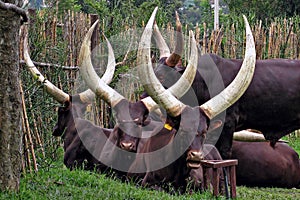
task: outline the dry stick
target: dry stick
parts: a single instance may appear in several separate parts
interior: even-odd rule
[[[230,52],[230,58],[236,58],[236,41],[234,35],[235,37],[235,26],[233,23],[231,26],[231,38],[230,36],[231,40],[231,44],[230,49],[231,47]]]
[[[79,70],[79,67],[77,66],[62,66],[58,64],[54,64],[50,63],[39,62],[33,61],[34,65],[35,65],[39,67],[45,67],[52,68],[52,67],[56,68],[60,68],[64,70]],[[20,64],[25,66],[26,64],[24,60],[20,60]]]
[[[182,60],[182,62],[183,66],[187,66],[187,60],[189,53],[188,51],[190,50],[187,48],[188,45],[185,41],[183,45],[184,47],[183,51],[184,49],[184,56],[185,60],[184,58],[184,64]],[[188,27],[189,26],[185,25],[185,29],[184,32],[185,30],[183,37],[187,35],[188,35],[189,30],[188,32]],[[199,44],[198,42],[197,44]],[[199,39],[198,40],[199,42]]]
[[[187,51],[185,58],[186,58],[185,60],[187,63],[187,61],[190,57],[191,56],[190,47],[191,43],[191,39],[192,38],[188,37],[187,47],[186,48],[186,53]],[[184,65],[187,66],[187,64]]]
[[[34,131],[33,132],[35,136],[36,140],[36,142],[39,146],[40,147],[44,158],[45,158],[45,152],[43,146],[43,144],[40,138],[39,132],[37,126],[36,119],[35,121],[35,116],[34,112],[31,112],[33,121],[33,125],[34,129],[33,129]],[[32,110],[32,104],[31,100],[30,95],[28,95],[29,109]]]
[[[282,31],[279,23],[278,23],[275,30],[276,30],[276,38],[274,38],[275,49],[274,56],[275,57],[280,57],[280,51],[282,36]]]
[[[21,82],[20,83],[20,89],[22,104],[24,120],[25,124],[26,132],[27,133],[26,135],[28,138],[29,142],[29,146],[32,156],[33,163],[35,172],[39,171],[38,170],[36,160],[35,152],[32,140],[30,127],[29,124],[28,118],[27,114],[25,101],[24,94]]]
[[[197,22],[196,25],[195,34],[196,44],[199,44],[200,42],[200,30],[199,25]],[[186,29],[187,30],[187,26]],[[187,31],[186,32],[187,35]]]
[[[26,160],[27,166],[29,169],[30,175],[32,172],[32,170],[31,161],[29,147],[26,135],[26,130],[23,115],[22,118],[24,127],[23,125],[24,130],[23,128],[24,136],[23,134],[24,148],[24,150],[25,148],[24,153],[26,157]],[[25,168],[25,172],[26,174],[26,170]]]
[[[97,102],[96,107],[95,105],[95,110],[96,116],[99,120],[99,125],[103,127],[105,127],[104,124],[105,117],[104,114],[105,108],[104,110],[105,106],[104,108],[104,103],[100,98]],[[100,110],[98,109],[99,107],[100,109]]]
[[[204,31],[203,36],[203,54],[209,53],[207,51],[206,45],[207,47],[207,41],[206,37],[207,39],[206,28],[206,23],[203,23],[203,27]]]
[[[208,45],[208,53],[212,53],[212,48],[215,35],[215,33],[214,35],[215,31],[212,31],[210,37],[210,39]]]
[[[288,34],[286,35],[285,36],[286,39],[285,40],[283,47],[287,49],[284,50],[289,49],[286,47],[290,46],[291,48],[291,45],[288,45],[290,37],[291,37],[293,26],[293,22],[291,22],[289,27],[288,30]],[[291,57],[291,55],[288,56]],[[290,52],[289,50],[288,52]],[[293,50],[292,51],[293,53]]]
[[[216,31],[217,35],[217,37],[215,39],[214,44],[215,42],[214,49],[214,53],[218,53],[218,50],[221,44],[222,39],[223,35],[223,27],[222,27]]]
[[[132,46],[134,38],[134,36],[132,36],[130,40],[130,43],[127,51],[122,61],[117,63],[116,62],[116,67],[120,65],[124,65],[127,59],[127,58]]]
[[[269,35],[268,50],[268,58],[271,58],[272,52],[272,41],[274,36],[273,33],[274,25],[275,24],[271,23],[271,26],[269,30]]]
[[[24,149],[24,156],[26,157],[25,161],[26,160],[27,165],[29,169],[29,172],[32,173],[31,161],[29,147],[27,140],[26,134],[27,136],[27,130],[25,126],[25,124],[24,113],[22,116],[22,128],[24,135],[23,133]],[[26,169],[25,168],[24,173],[26,173]]]
[[[261,27],[262,29],[262,21],[260,20],[258,25],[256,25],[255,30],[255,35],[256,51],[256,56],[258,59],[262,59],[262,55],[263,53],[262,54],[263,50],[262,52],[263,44],[264,44],[263,41],[262,36],[263,38]]]

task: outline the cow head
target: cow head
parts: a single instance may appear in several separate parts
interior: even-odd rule
[[[70,96],[70,100],[67,101],[63,103],[63,106],[58,107],[58,117],[57,122],[53,130],[53,136],[62,136],[65,131],[65,129],[71,126],[74,126],[74,119],[78,117],[83,117],[84,114],[89,103],[85,102],[82,102],[79,95],[73,95],[75,96]]]
[[[117,146],[118,146],[124,150],[132,152],[136,152],[138,145],[140,139],[142,135],[143,127],[149,124],[151,122],[147,119],[149,112],[146,106],[140,101],[133,103],[126,100],[122,100],[115,106],[114,110],[116,113],[117,125],[114,127],[113,134],[116,138],[117,142]]]
[[[210,124],[210,120],[217,116],[229,107],[239,99],[248,87],[253,77],[255,66],[255,46],[254,41],[249,24],[245,16],[244,18],[246,25],[246,45],[245,58],[238,74],[229,86],[216,96],[203,104],[192,109],[193,111],[191,116],[186,115],[184,114],[190,110],[190,106],[186,105],[181,102],[164,88],[155,75],[151,64],[150,49],[151,42],[150,39],[152,35],[152,30],[157,10],[156,8],[148,22],[140,42],[137,59],[138,69],[138,73],[146,91],[152,98],[164,108],[165,108],[168,114],[173,117],[177,117],[181,116],[179,130],[182,129],[183,134],[184,133],[194,134],[194,138],[199,135],[203,138],[207,132],[209,126],[218,127],[219,122],[212,121],[213,124]],[[202,148],[198,146],[196,150],[191,147],[188,151],[187,156],[188,166],[193,167],[199,166],[197,162],[193,164],[201,159],[201,152]],[[198,142],[194,142],[191,146],[194,144],[201,144],[201,138]],[[185,125],[186,122],[189,125]]]

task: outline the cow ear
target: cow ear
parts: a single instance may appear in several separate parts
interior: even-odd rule
[[[214,121],[210,122],[210,126],[209,127],[208,132],[213,131],[218,128],[222,126],[221,125],[224,123],[220,120],[212,120]]]

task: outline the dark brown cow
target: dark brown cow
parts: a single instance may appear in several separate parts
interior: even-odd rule
[[[198,168],[200,165],[200,161],[203,157],[203,142],[209,126],[213,129],[220,126],[220,120],[210,122],[210,120],[232,105],[242,94],[249,84],[253,75],[255,63],[255,54],[254,43],[250,28],[245,17],[246,26],[247,40],[245,59],[241,70],[231,85],[214,98],[203,104],[192,108],[182,103],[178,100],[164,88],[156,78],[152,68],[150,56],[150,40],[152,32],[152,26],[154,21],[156,10],[155,10],[147,24],[146,28],[142,36],[137,58],[138,58],[138,72],[145,89],[150,96],[168,112],[167,123],[176,130],[171,135],[169,131],[163,130],[158,134],[150,138],[146,143],[142,152],[147,155],[138,154],[136,162],[140,162],[129,170],[132,173],[146,171],[146,174],[143,179],[142,185],[156,185],[165,181],[172,184],[177,188],[185,184],[185,180],[189,174],[189,171],[193,168]],[[160,159],[154,156],[146,156],[152,152],[163,151],[158,155]],[[168,164],[163,167],[158,164],[161,159]],[[171,161],[170,158],[177,158]]]
[[[239,74],[230,87],[226,88],[222,93],[199,107],[192,108],[181,103],[172,95],[174,91],[172,86],[169,90],[165,90],[158,80],[155,81],[155,76],[152,68],[150,56],[150,40],[152,31],[152,27],[157,9],[156,8],[151,17],[143,34],[138,53],[138,65],[140,80],[143,81],[145,88],[152,98],[166,109],[168,114],[165,128],[147,141],[144,148],[148,150],[143,152],[163,151],[158,156],[164,157],[167,164],[164,166],[159,166],[159,171],[166,171],[168,178],[184,180],[190,169],[200,167],[200,161],[203,157],[202,146],[209,124],[209,120],[232,105],[242,94],[248,86],[253,75],[255,59],[255,52],[253,39],[249,25],[245,19],[246,25],[247,39],[246,54],[244,63]],[[138,137],[142,136],[141,127],[145,125],[145,117],[154,105],[146,98],[134,103],[130,103],[122,96],[107,85],[102,82],[94,71],[90,61],[90,51],[89,44],[90,36],[86,35],[80,53],[80,71],[87,84],[93,92],[112,106],[113,109],[118,110],[117,115],[118,123],[126,134]],[[138,166],[143,172],[147,171],[143,184],[147,183],[148,174],[156,170],[156,162],[150,159],[145,159],[146,163],[145,168]],[[110,152],[113,147],[111,144],[103,153],[106,158],[113,160],[114,156],[111,156]],[[192,44],[191,60],[195,61],[197,57],[197,50],[195,50],[195,44]],[[175,168],[183,173],[165,170],[167,165],[178,166]],[[216,127],[220,125],[220,121],[210,123],[210,127]],[[165,147],[165,141],[172,141],[172,142]],[[169,129],[173,129],[176,133],[170,134]],[[190,61],[189,66],[196,64]],[[152,141],[162,141],[158,144]],[[131,171],[134,173],[139,173],[139,171]],[[169,136],[173,135],[173,139]],[[149,77],[153,78],[150,81]],[[194,36],[192,40],[194,43]],[[157,86],[161,88],[154,88]],[[144,154],[137,154],[139,156]]]
[[[71,96],[56,87],[42,76],[42,75],[36,68],[31,60],[27,50],[27,40],[24,43],[24,55],[28,68],[36,79],[45,86],[47,92],[53,96],[56,100],[65,106],[58,108],[58,122],[54,128],[53,135],[56,136],[62,136],[64,141],[65,159],[65,164],[72,169],[75,166],[80,166],[85,159],[92,160],[87,158],[92,157],[84,147],[84,142],[80,141],[79,135],[81,135],[81,131],[78,135],[79,128],[74,121],[77,117],[82,117],[87,105],[91,103],[94,98],[94,93],[89,90],[79,94]],[[128,102],[125,98],[120,100],[114,108],[117,114],[118,123],[111,132],[109,136],[113,144],[127,151],[136,152],[138,143],[140,138],[139,134],[142,130],[142,126],[148,125],[143,130],[148,131],[153,129],[153,124],[146,120],[148,114],[148,110],[155,104],[150,97],[142,101],[135,103]],[[106,72],[103,76],[102,79],[107,85],[111,80],[115,65],[115,62],[111,46],[107,40],[109,52],[109,59],[108,63],[109,65]],[[196,68],[190,68],[194,71],[187,70],[186,76],[183,75],[186,80],[191,78],[187,78],[196,72]],[[134,137],[125,133],[124,131],[132,132],[138,137]],[[95,130],[95,128],[90,122],[86,121],[86,124],[91,124],[91,130]],[[96,22],[89,32],[90,36],[97,22]],[[191,61],[195,67],[196,61]],[[106,130],[98,127],[99,131]],[[89,165],[93,165],[95,163],[88,163]],[[83,45],[90,45],[85,43]]]
[[[220,152],[223,158],[230,158],[230,152],[233,133],[236,131],[252,128],[262,131],[266,139],[271,141],[272,146],[283,136],[288,134],[300,128],[300,69],[300,60],[286,59],[269,59],[265,60],[258,60],[256,63],[256,68],[253,79],[249,87],[243,96],[231,107],[226,110],[225,122],[219,139],[209,139],[214,143],[217,141],[216,145]],[[198,62],[198,70],[192,86],[193,92],[184,96],[181,101],[192,106],[200,105],[207,101],[212,97],[216,95],[222,90],[222,86],[228,86],[232,81],[238,72],[242,64],[242,60],[238,59],[225,59],[213,54],[207,54],[199,57]],[[172,85],[178,78],[185,68],[181,66],[170,65],[166,60],[166,56],[161,58],[155,71],[156,75],[166,88]],[[191,100],[196,94],[196,101],[191,102]],[[220,74],[220,78],[216,80],[217,74]],[[161,42],[156,44],[161,46]]]
[[[107,139],[110,135],[113,129],[107,129],[96,126],[92,123],[86,120],[77,117],[74,121],[75,124],[72,126],[76,128],[76,133],[70,144],[65,148],[64,159],[64,164],[70,169],[81,167],[84,167],[84,169],[91,170],[98,169],[101,173],[107,169],[107,166],[103,165],[98,159],[97,155],[100,155],[101,151],[104,146]],[[83,144],[82,139],[85,139]],[[66,132],[70,134],[72,132]]]
[[[34,65],[28,53],[28,46],[27,35],[24,40],[24,57],[29,70],[38,82],[45,86],[46,91],[56,100],[64,106],[58,108],[58,120],[53,130],[53,136],[61,136],[64,142],[64,163],[68,168],[72,169],[75,167],[82,167],[84,162],[86,162],[85,169],[92,169],[96,166],[104,167],[90,152],[86,147],[94,148],[94,144],[90,141],[98,141],[100,150],[113,130],[103,128],[93,125],[90,121],[77,119],[83,117],[87,106],[92,103],[95,96],[91,90],[87,90],[77,95],[69,95],[64,92],[55,86],[44,77]],[[115,65],[115,60],[113,54],[112,47],[107,39],[107,43],[109,52],[109,59],[107,69],[102,78],[107,84],[111,82],[114,73]],[[93,137],[90,138],[83,144],[81,137],[87,138],[87,134],[86,130],[88,130],[92,133],[98,133]],[[99,138],[99,133],[104,133],[105,137]],[[82,131],[82,127],[88,127],[88,129]],[[117,139],[112,142],[116,143]],[[119,135],[116,136],[118,139]],[[75,119],[78,123],[77,125]]]
[[[247,142],[233,141],[232,148],[232,158],[238,159],[238,164],[236,168],[236,179],[238,185],[252,186],[265,187],[280,187],[287,188],[300,187],[300,164],[299,157],[298,153],[285,143],[281,142],[277,142],[273,149],[268,142]]]
[[[95,94],[108,103],[116,113],[117,124],[114,130],[124,132],[129,141],[135,138],[137,142],[142,135],[143,127],[148,128],[149,124],[147,118],[150,111],[157,107],[157,104],[149,97],[136,102],[130,102],[127,100],[120,94],[103,82],[96,74],[90,61],[90,39],[93,28],[93,26],[89,31],[84,40],[83,44],[81,48],[79,57],[81,62],[79,63],[80,67],[80,71],[88,85]],[[113,152],[121,150],[116,148],[113,144],[108,143],[106,148],[104,150],[102,158],[107,161],[107,165],[111,165],[114,161],[115,156],[111,156]],[[197,62],[198,61],[194,59],[198,56],[191,56],[188,69],[183,75],[183,80],[193,80],[196,69],[195,67]],[[190,87],[191,81],[187,84],[182,84],[182,81],[179,80],[176,84],[169,89],[169,91],[186,90]],[[124,146],[132,148],[132,152],[136,151],[137,145],[128,142],[128,144],[125,143],[125,137],[123,137]],[[196,54],[197,50],[195,41],[193,36],[192,38],[192,52]],[[195,156],[198,156],[198,152],[194,152]],[[111,137],[115,137],[112,134]],[[118,166],[122,168],[124,166]],[[150,126],[152,125],[150,122]],[[194,151],[193,149],[190,151]]]

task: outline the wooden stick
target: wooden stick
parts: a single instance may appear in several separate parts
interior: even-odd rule
[[[24,94],[21,81],[20,82],[20,89],[22,104],[24,120],[26,132],[26,136],[27,136],[29,142],[29,146],[32,156],[33,164],[35,172],[39,171],[38,170],[36,160],[35,152],[32,140],[30,127],[29,124],[28,118],[27,114],[25,101]]]
[[[43,144],[40,138],[39,133],[37,126],[36,119],[35,121],[35,116],[34,112],[31,112],[31,114],[33,122],[33,132],[35,136],[36,140],[36,142],[39,146],[41,149],[43,157],[45,158],[45,152],[43,146]],[[32,102],[30,96],[31,95],[28,95],[29,109],[32,110],[33,110],[32,107]]]
[[[32,173],[31,161],[29,148],[28,145],[26,134],[27,131],[25,127],[25,122],[24,115],[22,115],[22,128],[24,135],[23,133],[24,149],[24,155],[26,159],[25,158],[28,168],[29,168],[29,172]],[[26,174],[26,168],[25,166],[25,171],[24,171]]]

